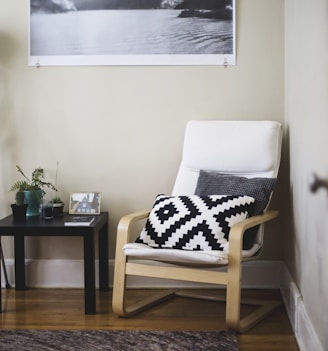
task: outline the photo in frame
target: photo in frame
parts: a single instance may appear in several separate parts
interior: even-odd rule
[[[30,0],[28,60],[29,66],[111,65],[235,65],[235,44],[236,40],[235,21],[235,0],[127,0],[123,1],[113,0],[58,0],[36,1]]]
[[[98,192],[76,192],[74,193],[70,193],[69,210],[69,214],[82,215],[100,215],[101,198],[101,194]]]

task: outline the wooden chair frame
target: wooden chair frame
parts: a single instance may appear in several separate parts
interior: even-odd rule
[[[149,308],[175,296],[179,296],[222,301],[226,301],[226,325],[228,329],[232,329],[242,333],[246,331],[272,312],[277,307],[282,303],[279,301],[269,301],[253,299],[241,300],[242,254],[242,245],[244,232],[250,228],[264,223],[277,217],[278,211],[268,211],[261,215],[254,216],[236,224],[232,227],[229,236],[229,244],[228,263],[224,272],[219,272],[199,267],[194,267],[178,265],[162,266],[153,266],[148,264],[129,262],[123,251],[123,246],[127,243],[131,242],[130,236],[132,231],[133,225],[137,222],[148,217],[150,210],[137,212],[123,217],[119,223],[117,236],[116,253],[112,307],[114,313],[122,317],[130,317]],[[126,281],[127,275],[151,277],[169,279],[215,284],[220,284],[226,286],[226,297],[216,297],[200,295],[195,295],[188,292],[181,292],[171,289],[157,294],[131,306],[125,306],[125,299]],[[259,306],[255,311],[241,319],[240,314],[241,303]],[[212,267],[223,266],[221,265],[216,265]]]

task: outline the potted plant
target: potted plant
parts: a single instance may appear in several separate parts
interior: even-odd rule
[[[57,162],[56,175],[55,184],[56,192],[55,196],[52,201],[53,207],[53,213],[54,217],[59,217],[63,215],[64,203],[58,195],[57,193],[58,189],[57,185],[58,177],[58,172],[59,162]]]
[[[45,192],[44,188],[48,188],[57,191],[56,187],[50,182],[45,181],[45,173],[44,169],[39,167],[35,169],[32,173],[31,178],[27,177],[22,170],[20,166],[16,165],[17,171],[22,175],[24,179],[19,181],[15,182],[10,189],[10,191],[17,191],[16,196],[18,192],[24,192],[24,203],[28,205],[27,209],[26,216],[36,216],[40,214],[40,205]]]
[[[52,201],[53,207],[53,213],[54,217],[59,217],[63,215],[63,212],[64,204],[59,196],[55,196]]]
[[[14,220],[16,222],[22,222],[26,220],[26,214],[28,205],[24,203],[25,195],[24,196],[24,191],[20,190],[16,192],[15,199],[15,203],[11,204]]]

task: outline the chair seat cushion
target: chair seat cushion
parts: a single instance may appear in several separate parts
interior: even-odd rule
[[[260,214],[267,208],[277,180],[276,178],[265,178],[261,177],[250,178],[208,171],[200,170],[195,192],[196,195],[201,196],[206,196],[215,194],[246,195],[253,197],[255,199],[255,203],[251,210],[249,216],[252,216]],[[258,227],[254,227],[246,231],[243,240],[243,248],[248,251],[255,243]]]
[[[226,251],[213,250],[195,251],[172,249],[163,249],[153,248],[145,244],[133,243],[124,244],[123,250],[125,255],[131,258],[135,257],[139,259],[151,260],[163,262],[167,262],[179,264],[202,265],[226,265],[228,262],[228,256]],[[259,244],[254,244],[250,250],[242,250],[242,257],[245,259],[254,256],[260,248]]]
[[[212,251],[210,250],[228,251],[229,232],[232,225],[241,221],[247,218],[255,201],[253,197],[242,195],[221,195],[199,196],[195,195],[189,196],[172,196],[158,195],[148,218],[145,226],[135,243],[145,244],[153,248],[160,249],[174,249],[190,251]]]

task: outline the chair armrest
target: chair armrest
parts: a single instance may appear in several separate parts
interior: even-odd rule
[[[148,210],[144,210],[136,212],[123,216],[120,220],[118,224],[117,239],[117,244],[122,248],[125,244],[130,242],[130,236],[132,227],[134,223],[143,219],[145,219],[149,216],[150,210],[151,209],[146,209]]]
[[[264,223],[272,219],[276,218],[279,214],[279,212],[277,211],[270,210],[262,214],[250,217],[244,220],[239,222],[232,226],[231,231],[233,228],[237,228],[240,233],[241,230],[243,234],[247,229],[248,229]],[[231,233],[230,231],[229,240],[230,242],[230,237]]]
[[[233,257],[241,260],[242,252],[242,246],[244,233],[248,229],[264,223],[275,218],[279,215],[279,212],[271,210],[262,214],[251,217],[239,222],[232,226],[229,235],[229,252],[228,254],[229,260]]]

